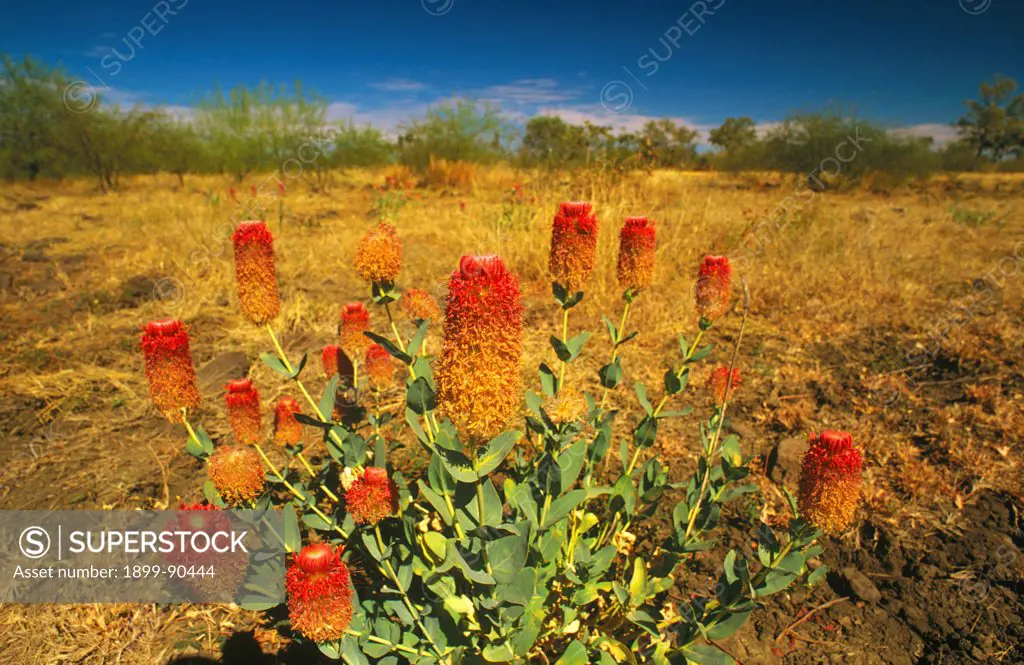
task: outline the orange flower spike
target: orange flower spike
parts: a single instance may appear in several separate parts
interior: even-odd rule
[[[368,347],[371,340],[363,334],[369,329],[369,312],[361,302],[354,302],[342,306],[340,327],[341,339],[341,346],[350,356],[354,358]]]
[[[428,293],[422,289],[410,288],[405,291],[399,303],[401,309],[412,319],[421,321],[425,320],[432,321],[436,320],[440,314],[440,309],[435,299]]]
[[[722,256],[705,256],[700,267],[696,289],[696,304],[700,316],[709,320],[713,320],[722,316],[727,310],[730,302],[732,290],[732,272],[728,257]]]
[[[227,385],[225,399],[227,405],[229,422],[237,443],[248,444],[258,443],[262,437],[262,426],[258,391],[253,385],[250,379],[245,378],[231,381]]]
[[[651,286],[655,263],[656,235],[654,222],[646,217],[628,217],[620,234],[620,245],[617,266],[617,276],[620,287],[635,294]]]
[[[491,438],[500,433],[518,408],[523,385],[521,372],[523,309],[518,279],[508,270],[500,257],[492,256],[464,256],[450,278],[445,311],[444,336],[436,383],[439,409],[448,416],[463,435],[478,438]]]
[[[381,390],[390,386],[394,379],[395,365],[394,360],[388,351],[381,345],[374,343],[368,347],[365,354],[364,367],[371,386],[376,390]]]
[[[398,488],[385,469],[378,467],[369,467],[363,470],[362,475],[354,480],[345,494],[346,509],[356,524],[364,524],[375,525],[385,518],[398,515]]]
[[[721,405],[725,400],[727,387],[730,375],[728,367],[721,366],[714,369],[708,379],[707,386],[708,391],[712,396],[715,404]],[[731,385],[728,386],[728,393],[730,400],[734,395],[736,390],[741,383],[740,372],[739,368],[733,368],[732,375]]]
[[[339,360],[338,355],[340,350],[337,345],[330,344],[324,346],[322,351],[321,358],[323,370],[328,379],[339,373]]]
[[[147,323],[144,327],[141,342],[145,363],[145,373],[149,384],[152,403],[170,420],[180,422],[182,418],[181,410],[185,408],[197,408],[201,401],[191,354],[187,329],[181,321],[174,319],[164,319]]]
[[[236,276],[241,312],[246,319],[256,325],[265,325],[278,316],[280,306],[273,245],[273,236],[262,221],[244,221],[239,224],[233,236]]]
[[[275,408],[274,427],[275,442],[280,445],[295,445],[302,439],[302,426],[294,415],[301,412],[300,404],[294,398],[282,396]]]
[[[229,445],[219,447],[209,459],[207,473],[214,486],[227,503],[234,505],[245,504],[255,500],[263,493],[266,481],[265,472],[257,453],[253,448]]]
[[[571,294],[583,289],[594,267],[597,242],[598,222],[592,211],[591,203],[584,202],[565,202],[560,204],[559,210],[554,219],[549,260],[549,274],[552,281],[561,285]]]
[[[358,275],[369,284],[378,283],[393,283],[397,277],[402,267],[402,244],[394,227],[382,222],[378,227],[365,235],[359,244],[353,262],[354,267]]]
[[[826,430],[817,435],[812,434],[810,447],[802,459],[798,499],[799,509],[803,517],[828,533],[839,533],[852,523],[861,498],[863,460],[849,433],[840,431]]]
[[[343,547],[333,548],[329,543],[319,543],[305,546],[298,554],[294,555],[286,573],[285,584],[290,622],[294,631],[315,642],[320,643],[338,640],[344,637],[352,619],[352,589],[349,569],[341,559]]]

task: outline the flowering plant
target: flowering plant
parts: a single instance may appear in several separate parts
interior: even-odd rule
[[[657,225],[646,217],[630,217],[621,230],[617,273],[625,304],[618,325],[605,317],[612,356],[590,383],[567,378],[567,367],[578,361],[592,335],[584,330],[570,337],[569,312],[584,298],[595,260],[599,222],[590,203],[564,203],[554,218],[549,265],[553,295],[562,312],[560,332],[550,338],[553,361],[540,364],[536,381],[526,388],[522,368],[524,306],[516,273],[498,256],[464,256],[449,277],[439,357],[427,353],[428,331],[443,312],[424,290],[397,288],[403,250],[395,228],[383,223],[364,239],[353,262],[388,324],[389,336],[373,333],[370,312],[360,301],[343,306],[338,341],[321,352],[327,382],[319,400],[305,386],[306,356],[293,363],[270,326],[279,309],[272,236],[261,222],[243,222],[235,235],[236,274],[242,313],[254,324],[265,327],[276,352],[262,357],[308,403],[308,412],[291,396],[276,406],[273,438],[262,432],[259,393],[247,377],[228,383],[226,396],[235,442],[215,445],[203,429],[190,425],[189,413],[199,405],[186,328],[177,320],[148,323],[142,341],[154,404],[169,418],[184,421],[190,435],[186,449],[208,465],[207,500],[216,507],[284,508],[283,545],[291,554],[286,576],[290,627],[296,638],[314,641],[325,655],[352,663],[551,662],[731,663],[714,642],[735,633],[764,599],[798,582],[814,583],[825,575],[816,538],[850,525],[859,501],[861,458],[848,433],[824,432],[813,437],[788,527],[780,533],[763,523],[756,528],[756,557],[728,551],[715,589],[676,606],[666,596],[691,558],[710,547],[725,504],[754,491],[738,437],[726,431],[728,403],[741,384],[737,361],[750,304],[744,283],[741,327],[728,365],[713,370],[708,381],[709,412],[697,419],[701,458],[686,482],[670,482],[667,467],[652,453],[665,420],[690,416],[692,408],[667,408],[685,392],[695,367],[710,356],[715,323],[733,309],[733,275],[727,257],[706,256],[698,270],[695,295],[698,314],[693,337],[679,336],[680,360],[666,371],[656,402],[649,387],[635,382],[636,415],[609,408],[608,396],[626,383],[621,349],[638,334],[626,331],[630,307],[639,297],[651,297]],[[394,432],[422,448],[426,472],[408,479],[389,462]],[[660,542],[638,543],[632,530],[668,499],[673,501],[670,530]],[[404,409],[383,414],[373,396],[394,386],[397,367],[404,373]],[[391,304],[398,302],[408,321],[396,319]],[[306,448],[300,423],[317,443]]]

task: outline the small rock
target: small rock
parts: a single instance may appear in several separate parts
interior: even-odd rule
[[[245,354],[240,352],[226,352],[220,354],[198,369],[197,376],[201,389],[205,391],[210,390],[219,390],[230,380],[247,377],[249,369],[249,361]]]
[[[157,283],[153,278],[147,275],[135,275],[122,284],[120,303],[124,306],[128,307],[137,306],[146,300],[154,297],[156,287]]]
[[[778,484],[786,482],[795,482],[799,476],[802,458],[809,446],[809,439],[802,437],[793,437],[779,442],[771,452],[768,459],[768,472],[770,479]]]
[[[853,594],[858,598],[867,602],[876,603],[881,599],[881,593],[870,579],[854,567],[849,566],[843,568],[840,572],[843,579],[849,586]]]

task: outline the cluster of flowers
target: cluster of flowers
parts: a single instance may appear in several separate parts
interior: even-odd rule
[[[471,445],[497,435],[520,410],[523,391],[522,361],[523,304],[518,278],[498,255],[463,256],[450,277],[443,318],[443,342],[436,373],[437,406]],[[344,635],[352,616],[350,572],[341,558],[344,548],[320,543],[306,545],[292,559],[287,574],[288,605],[293,629],[316,642],[338,639]],[[836,532],[851,524],[859,501],[862,459],[848,432],[826,431],[811,436],[811,446],[803,460],[798,504],[804,517],[825,531]],[[225,398],[236,445],[219,445],[208,460],[208,475],[223,499],[230,505],[249,505],[268,490],[259,440],[263,437],[259,393],[249,378],[228,382]],[[153,404],[169,419],[187,422],[187,413],[201,404],[186,325],[170,319],[145,324],[141,342]],[[272,235],[262,221],[241,222],[233,236],[238,297],[242,314],[255,325],[265,326],[279,314],[280,306]],[[599,225],[590,203],[562,203],[554,219],[549,264],[550,279],[570,294],[582,290],[594,268]],[[343,305],[339,324],[340,343],[322,348],[323,371],[329,376],[340,374],[351,358],[359,358],[373,388],[384,389],[392,382],[395,366],[390,352],[364,335],[370,328],[370,314],[361,301]],[[616,272],[627,302],[653,284],[657,244],[655,222],[645,217],[628,217],[621,230]],[[341,477],[345,509],[357,524],[374,525],[399,513],[397,488],[385,468],[362,468],[356,477]],[[370,232],[360,243],[353,265],[357,273],[370,284],[392,286],[402,266],[402,245],[395,228],[385,222]],[[705,256],[699,267],[694,302],[703,321],[712,321],[728,312],[732,295],[732,270],[726,256]],[[287,447],[299,443],[302,434],[297,400],[284,396],[274,408],[274,441]],[[413,320],[435,320],[441,313],[436,302],[423,290],[407,289],[399,302]],[[740,384],[739,369],[720,366],[709,375],[708,390],[717,404],[726,403]]]

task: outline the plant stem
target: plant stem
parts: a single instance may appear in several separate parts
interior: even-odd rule
[[[337,522],[322,512],[310,498],[306,496],[285,479],[278,468],[268,457],[258,444],[253,444],[254,447],[276,478],[304,505],[308,507],[335,531],[339,533],[343,538],[348,539],[348,534],[337,523]]]
[[[623,336],[624,330],[631,304],[631,300],[626,299],[617,333],[617,339],[613,340],[613,349],[610,364],[614,364],[618,356],[619,348],[619,343]],[[602,412],[606,404],[610,389],[606,387],[603,390],[600,406]]]
[[[568,327],[568,321],[569,309],[563,308],[561,339],[564,345],[567,339]],[[560,360],[558,387],[560,393],[564,377],[567,362],[563,360]]]
[[[424,658],[430,655],[403,644],[396,644],[372,634],[368,635],[352,630],[346,630],[346,634],[360,638],[365,637],[367,641],[389,646],[399,651],[414,654]]]
[[[374,525],[374,531],[378,548],[381,554],[386,571],[391,581],[401,595],[405,605],[413,617],[417,626],[439,659],[444,657],[433,639],[422,623],[419,613],[413,605],[402,585],[391,563],[390,559],[383,557],[383,552],[386,550],[380,530],[379,525]]]
[[[749,311],[749,300],[745,306],[737,339],[729,365],[725,392],[723,403],[719,412],[717,426],[713,436],[705,451],[706,459],[706,468],[696,503],[690,512],[686,531],[684,537],[684,541],[688,540],[693,529],[702,504],[704,500],[704,496],[710,481],[712,459],[716,451],[725,419],[725,415],[729,402],[733,377],[733,370],[735,366],[746,325]]]

